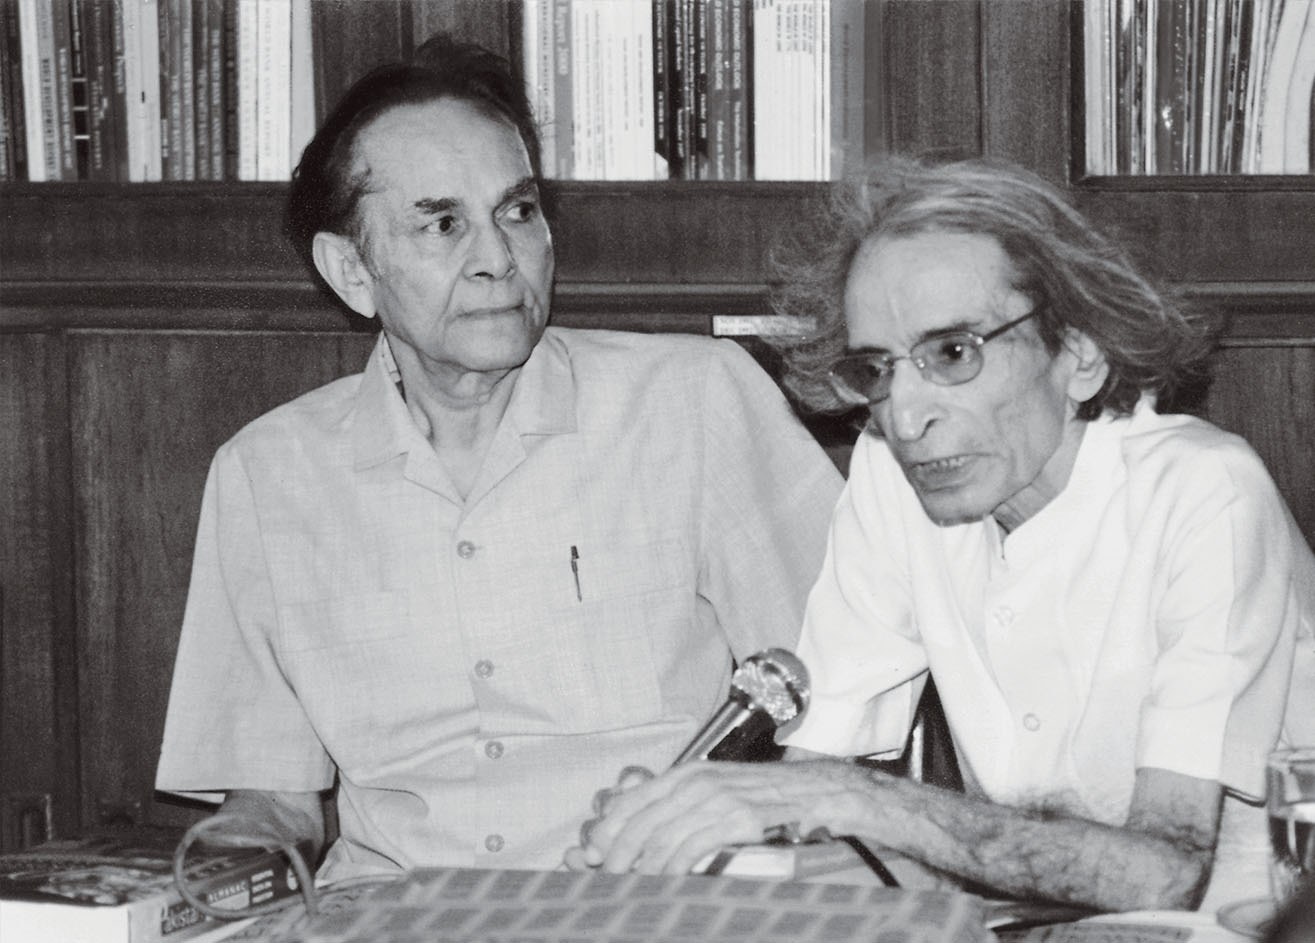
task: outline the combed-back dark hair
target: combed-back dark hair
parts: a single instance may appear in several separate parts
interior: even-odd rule
[[[317,232],[331,232],[360,240],[358,204],[369,185],[368,172],[353,174],[353,150],[360,133],[378,117],[396,107],[450,98],[468,102],[508,121],[517,129],[528,153],[533,175],[540,177],[540,143],[526,90],[503,58],[481,46],[456,41],[447,34],[437,34],[418,47],[408,62],[383,65],[361,78],[344,94],[303,152],[292,179],[286,207],[285,230],[299,254],[314,273],[311,246]]]
[[[940,232],[974,233],[996,238],[1017,272],[1016,289],[1032,298],[1038,310],[1037,329],[1048,350],[1058,352],[1067,327],[1089,336],[1105,354],[1110,373],[1099,393],[1078,408],[1079,419],[1128,414],[1144,392],[1155,394],[1159,409],[1202,395],[1209,381],[1209,361],[1223,324],[1213,311],[1194,310],[1143,275],[1122,250],[1078,213],[1058,190],[1034,174],[1013,164],[983,158],[940,163],[903,157],[892,157],[870,164],[863,176],[839,185],[813,223],[776,248],[771,261],[777,285],[772,304],[778,313],[814,319],[816,327],[805,336],[774,341],[785,360],[784,382],[804,408],[818,412],[844,412],[853,408],[835,396],[826,373],[845,350],[847,337],[842,300],[851,265],[860,245],[868,239]]]

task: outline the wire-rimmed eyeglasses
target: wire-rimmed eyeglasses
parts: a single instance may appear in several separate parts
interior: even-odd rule
[[[995,328],[984,335],[964,330],[946,332],[929,337],[913,346],[907,355],[895,355],[888,352],[857,352],[841,358],[827,373],[835,393],[846,402],[856,405],[872,405],[886,399],[889,395],[897,361],[907,359],[914,364],[925,379],[940,386],[960,385],[973,379],[980,373],[984,361],[981,349],[985,344],[1038,314],[1035,310]]]

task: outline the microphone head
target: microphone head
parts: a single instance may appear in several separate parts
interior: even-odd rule
[[[765,712],[778,728],[793,720],[806,710],[810,693],[808,672],[802,661],[793,653],[783,649],[773,648],[752,655],[743,662],[732,676],[731,687],[747,699],[749,709]]]

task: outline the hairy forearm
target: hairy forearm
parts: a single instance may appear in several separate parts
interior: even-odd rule
[[[1059,901],[1115,911],[1146,909],[1192,909],[1200,900],[1213,858],[1211,843],[1186,835],[1169,835],[1127,827],[1115,827],[1072,817],[1003,806],[864,770],[866,801],[859,802],[845,828],[877,846],[884,846],[925,863],[931,867],[1015,897]]]

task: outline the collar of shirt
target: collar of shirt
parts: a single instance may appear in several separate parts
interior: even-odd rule
[[[1075,522],[1084,518],[1089,503],[1097,496],[1109,492],[1109,482],[1123,474],[1121,449],[1107,447],[1105,443],[1122,435],[1121,425],[1107,414],[1087,423],[1069,480],[1061,492],[1030,519],[1005,537],[990,518],[986,518],[986,536],[994,558],[1010,567],[1019,566],[1026,567],[1054,552],[1056,536],[1068,533]]]
[[[361,469],[371,467],[428,444],[408,411],[398,387],[400,373],[385,334],[381,333],[362,377],[352,422],[352,434],[356,468]],[[546,435],[574,432],[577,428],[576,403],[576,385],[569,352],[550,327],[521,369],[502,424],[520,435]]]

